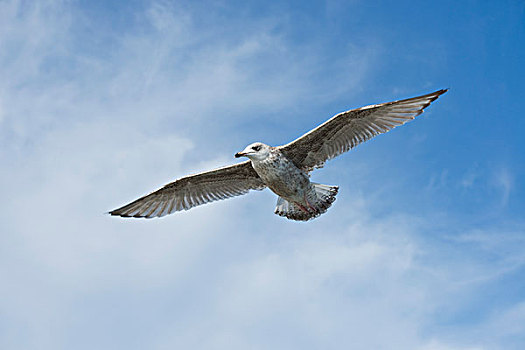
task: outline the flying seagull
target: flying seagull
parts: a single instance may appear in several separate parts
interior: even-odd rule
[[[384,133],[414,118],[448,89],[443,89],[419,97],[373,105],[347,111],[336,115],[324,123],[288,144],[274,147],[258,142],[250,144],[242,151],[235,154],[235,158],[248,157],[248,161],[210,171],[187,176],[170,183],[160,189],[108,213],[114,216],[144,218],[161,217],[176,211],[186,210],[202,204],[245,194],[252,190],[261,190],[267,187],[279,196],[274,213],[292,220],[307,221],[324,213],[333,204],[339,187],[310,182],[309,175],[314,169],[323,167],[324,163],[379,134]]]

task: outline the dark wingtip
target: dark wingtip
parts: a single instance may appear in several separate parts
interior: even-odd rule
[[[105,213],[104,214],[112,216],[127,217],[129,217],[129,215],[118,213],[117,210],[112,210],[114,211],[110,211]]]
[[[436,93],[438,97],[443,94],[447,92],[450,89],[448,88],[443,88],[445,89],[436,90],[438,91],[434,92],[435,95]]]

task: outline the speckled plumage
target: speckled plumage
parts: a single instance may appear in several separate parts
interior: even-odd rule
[[[294,220],[305,221],[313,218],[325,212],[333,202],[338,189],[336,186],[328,186],[332,189],[329,196],[317,195],[316,184],[310,182],[308,174],[299,168],[285,156],[281,152],[278,148],[272,147],[260,143],[256,143],[262,147],[268,147],[268,156],[262,160],[252,159],[252,165],[259,176],[268,187],[271,190],[280,197],[275,212],[278,215],[287,217]]]
[[[248,161],[210,171],[181,178],[151,193],[109,213],[124,217],[142,217],[146,218],[159,217],[202,204],[244,194],[252,190],[261,190],[268,187],[279,196],[275,213],[293,220],[308,220],[316,217],[325,212],[332,204],[338,191],[338,187],[313,183],[309,179],[309,173],[315,169],[323,166],[326,161],[379,134],[384,133],[415,118],[428,106],[447,90],[440,90],[429,94],[403,100],[368,106],[340,113],[319,126],[290,143],[279,147],[271,147],[259,142],[247,146],[244,151],[237,153],[235,157],[246,156]]]
[[[281,153],[279,149],[271,147],[269,156],[263,160],[252,160],[252,166],[263,181],[274,193],[285,198],[294,199],[299,199],[303,197],[307,191],[313,190],[311,187],[308,174],[301,170]]]

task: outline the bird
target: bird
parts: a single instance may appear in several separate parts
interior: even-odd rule
[[[232,165],[183,177],[128,204],[109,212],[113,216],[140,218],[149,218],[160,217],[207,203],[246,194],[251,190],[261,190],[268,188],[278,196],[274,214],[296,221],[307,221],[315,218],[326,212],[335,200],[339,187],[311,182],[310,175],[313,170],[323,167],[327,161],[378,135],[386,132],[413,119],[441,95],[449,90],[443,89],[416,97],[357,108],[340,113],[290,143],[275,147],[259,142],[252,143],[242,151],[235,154],[235,158],[246,157],[248,160]]]

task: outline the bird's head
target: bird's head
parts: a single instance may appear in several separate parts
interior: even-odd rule
[[[266,159],[270,153],[270,146],[260,142],[256,142],[249,145],[242,151],[235,154],[236,159],[237,158],[245,156],[251,160],[255,160],[260,161]]]

